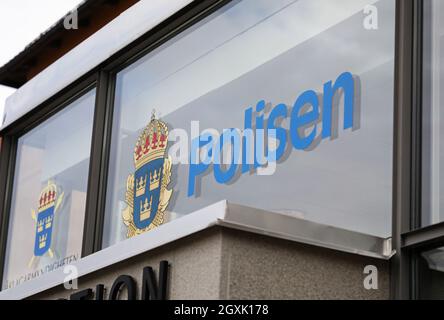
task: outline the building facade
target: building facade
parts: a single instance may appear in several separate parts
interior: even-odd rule
[[[443,299],[444,226],[441,211],[442,154],[441,71],[444,6],[439,0],[233,0],[85,1],[0,70],[0,83],[19,88],[8,100],[0,133],[2,141],[0,157],[0,272],[2,283],[1,299]]]

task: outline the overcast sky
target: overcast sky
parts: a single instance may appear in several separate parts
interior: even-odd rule
[[[81,0],[0,0],[0,65],[2,66],[25,48],[25,46],[31,42],[81,2]],[[15,91],[8,87],[0,86],[0,120],[2,117],[4,105],[6,98]]]

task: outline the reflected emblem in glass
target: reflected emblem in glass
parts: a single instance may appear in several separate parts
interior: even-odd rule
[[[31,268],[36,257],[41,257],[48,253],[51,258],[55,255],[51,249],[54,221],[56,215],[62,203],[64,194],[59,192],[60,190],[55,183],[48,181],[47,186],[41,191],[39,199],[39,204],[37,213],[32,209],[32,216],[35,222],[36,228],[34,250],[34,255],[30,263]]]
[[[168,128],[165,123],[155,118],[154,113],[151,120],[144,129],[137,141],[134,152],[134,157],[135,173],[130,175],[127,180],[126,201],[127,206],[122,213],[124,224],[128,227],[127,236],[129,238],[150,230],[160,225],[164,222],[164,214],[173,192],[167,188],[171,179],[171,173],[172,163],[171,158],[166,156],[166,151],[168,140]]]

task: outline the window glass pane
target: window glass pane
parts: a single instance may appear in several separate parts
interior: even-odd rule
[[[244,205],[275,211],[326,224],[385,237],[390,235],[391,227],[393,107],[395,1],[345,0],[245,0],[232,2],[182,34],[169,41],[117,75],[113,132],[103,246],[111,245],[141,231],[145,231],[157,225],[155,217],[162,216],[157,222],[166,222],[224,199]],[[178,128],[186,131],[190,149],[191,121],[199,121],[200,131],[213,127],[220,133],[225,128],[245,129],[251,127],[271,126],[282,128],[280,139],[270,140],[274,148],[282,143],[282,149],[274,174],[241,172],[241,164],[230,178],[220,172],[225,166],[211,166],[204,173],[194,174],[200,169],[186,164],[173,163],[170,183],[165,190],[172,190],[172,195],[163,192],[164,211],[158,207],[160,194],[148,187],[153,167],[161,170],[164,159],[152,164],[151,169],[143,165],[143,158],[152,148],[144,149],[146,137],[143,133],[150,120],[153,108],[169,129],[168,154],[177,159]],[[364,8],[368,5],[378,15],[377,26],[369,29]],[[305,112],[310,120],[304,127],[296,119]],[[300,110],[293,107],[297,100],[304,102],[311,101],[311,105],[302,103]],[[307,89],[315,91],[302,96]],[[140,136],[140,149],[135,148]],[[328,105],[322,113],[324,101]],[[188,150],[184,159],[190,159]]]
[[[87,187],[95,98],[95,89],[83,96],[52,117],[18,139],[17,153],[11,209],[3,285],[3,289],[13,287],[77,260],[81,255]]]
[[[444,180],[444,172],[443,168],[444,160],[444,126],[443,99],[442,94],[444,91],[444,2],[439,0],[435,1],[427,0],[424,3],[424,66],[423,71],[424,75],[423,82],[423,144],[422,148],[423,156],[423,175],[422,188],[423,196],[422,203],[423,209],[422,224],[425,226],[444,221],[444,192],[442,191]]]

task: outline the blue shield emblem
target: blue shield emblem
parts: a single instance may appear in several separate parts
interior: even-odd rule
[[[53,220],[54,218],[54,205],[44,211],[39,213],[37,217],[36,234],[34,253],[35,256],[42,256],[48,251],[51,246]]]
[[[54,222],[55,211],[57,196],[57,188],[55,184],[48,183],[48,186],[44,188],[40,195],[39,206],[37,214],[35,218],[36,226],[35,240],[34,251],[34,256],[38,257],[42,256],[50,250],[51,246],[52,238],[52,234]]]
[[[127,227],[127,237],[130,238],[150,230],[164,223],[164,216],[172,195],[172,190],[167,187],[171,181],[172,160],[166,153],[168,142],[168,127],[166,123],[155,118],[154,113],[150,122],[143,130],[138,139],[134,151],[134,160],[135,172],[128,176],[126,189],[125,200],[127,206],[122,211],[123,222]]]
[[[158,158],[147,163],[137,170],[134,175],[134,224],[139,229],[143,229],[149,226],[152,222],[158,210],[163,172],[164,158]]]

